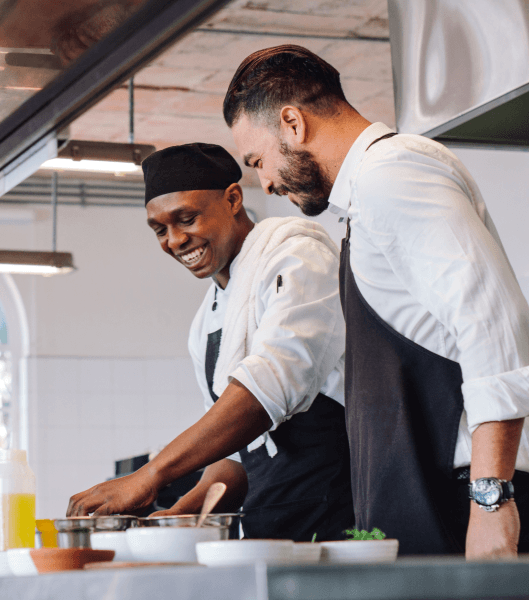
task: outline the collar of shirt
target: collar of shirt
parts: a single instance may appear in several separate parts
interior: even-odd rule
[[[349,209],[351,198],[351,188],[355,173],[369,145],[378,138],[392,131],[391,129],[381,122],[377,122],[370,125],[362,132],[354,142],[347,154],[341,166],[337,177],[334,183],[329,200],[329,211],[337,214]]]

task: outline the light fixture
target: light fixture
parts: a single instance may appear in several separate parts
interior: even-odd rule
[[[138,173],[141,171],[140,167],[132,163],[104,161],[100,161],[85,159],[78,161],[66,158],[57,158],[46,161],[40,168],[42,169],[59,170],[87,171],[92,172],[115,173]]]
[[[122,174],[129,173],[136,173],[141,174],[141,162],[157,149],[151,144],[134,144],[134,82],[132,77],[129,81],[129,143],[104,142],[100,141],[70,140],[58,151],[58,157],[44,162],[41,167],[43,169],[85,171],[100,172]]]
[[[146,144],[121,143],[75,140],[70,140],[58,151],[58,157],[47,161],[42,164],[41,169],[85,171],[115,173],[141,173],[141,162],[149,155],[156,150],[154,146]]]
[[[57,226],[58,175],[55,171],[52,176],[52,251],[31,251],[9,250],[0,250],[0,273],[23,274],[34,274],[48,276],[59,274],[66,274],[75,270],[72,253],[56,252]]]
[[[65,274],[75,270],[73,263],[72,253],[35,251],[22,251],[0,250],[0,273],[23,274],[37,274],[47,276],[58,274]]]

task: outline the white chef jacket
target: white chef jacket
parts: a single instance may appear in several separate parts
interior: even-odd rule
[[[272,419],[272,431],[296,413],[308,410],[317,394],[321,392],[344,406],[344,376],[345,324],[340,303],[338,278],[339,260],[324,244],[309,236],[294,236],[286,240],[271,252],[256,294],[256,318],[258,326],[248,356],[241,361],[230,375],[244,385],[260,402]],[[208,334],[222,329],[229,295],[238,291],[231,288],[231,277],[225,290],[212,284],[192,323],[188,344],[199,386],[203,394],[206,411],[213,406],[205,375],[205,360]],[[230,276],[237,267],[237,256],[230,266]],[[238,453],[228,458],[240,461]],[[278,286],[278,274],[283,285]],[[215,301],[217,309],[211,310]]]
[[[439,355],[459,363],[462,368],[464,408],[455,451],[454,468],[471,464],[471,434],[481,423],[529,416],[529,310],[476,183],[457,157],[441,144],[419,135],[403,134],[378,142],[366,152],[371,142],[392,131],[382,123],[374,123],[361,133],[352,146],[341,167],[330,196],[330,209],[346,211],[351,223],[350,262],[359,290],[367,302],[385,322],[410,340]],[[526,421],[515,468],[529,472],[529,425]]]

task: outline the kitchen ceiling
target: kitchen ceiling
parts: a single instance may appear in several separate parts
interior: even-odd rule
[[[226,5],[135,73],[135,143],[153,144],[157,148],[200,140],[224,145],[230,151],[236,153],[230,132],[222,119],[222,102],[231,77],[246,55],[263,48],[293,42],[315,51],[339,70],[347,98],[368,119],[381,120],[394,127],[395,124],[387,0],[235,0],[225,5],[225,0],[158,1],[160,6]],[[55,56],[49,50],[54,24],[43,41],[30,39],[38,28],[19,33],[16,55],[4,52],[6,62],[3,79],[0,72],[0,95],[4,92],[3,113],[9,113],[24,98],[15,94],[34,94],[50,80],[44,94],[56,81],[52,81],[62,64],[72,64],[62,51]],[[70,124],[68,138],[77,140],[129,143],[129,89],[125,81]],[[101,55],[87,52],[63,74],[84,76],[83,69]],[[112,179],[116,182],[142,181],[141,174],[120,176],[83,175],[83,179]],[[21,9],[32,3],[43,11],[47,5],[57,8],[55,0],[17,0],[14,4]],[[30,71],[23,64],[24,55],[20,53],[30,52],[33,62],[41,51],[43,60],[48,62]],[[259,186],[255,173],[244,168],[243,186]],[[108,0],[109,7],[113,2],[128,2],[138,6],[145,4],[145,0]],[[17,90],[13,90],[13,77],[33,77],[31,84],[17,79]],[[0,42],[9,21],[0,17]],[[80,178],[78,173],[61,172],[61,179]],[[39,180],[50,176],[45,170],[35,173]],[[121,26],[121,37],[136,30]],[[32,98],[16,112],[21,115]],[[94,0],[81,0],[86,9]],[[13,200],[8,192],[0,201]],[[22,64],[10,64],[15,57]],[[121,38],[115,35],[114,47]],[[5,91],[2,84],[4,78],[7,86]]]
[[[200,141],[221,144],[232,153],[237,153],[230,133],[222,118],[222,103],[226,89],[238,65],[249,54],[259,49],[287,43],[301,44],[327,60],[341,72],[345,93],[350,102],[368,119],[383,121],[394,128],[395,120],[387,6],[386,0],[267,0],[261,1],[235,0],[135,75],[135,142],[153,144],[159,149],[172,145]],[[76,139],[128,142],[128,86],[123,86],[113,92],[70,125],[70,137]],[[244,169],[243,185],[259,186],[257,178],[249,169]]]

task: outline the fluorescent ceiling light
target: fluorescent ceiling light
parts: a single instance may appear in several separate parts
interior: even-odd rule
[[[154,146],[145,144],[123,143],[80,140],[69,140],[58,152],[58,157],[48,160],[42,164],[41,169],[84,171],[111,173],[141,173],[141,162],[149,155],[156,150]]]
[[[59,274],[67,274],[77,269],[73,264],[73,258],[71,253],[58,252],[26,251],[0,250],[0,273],[23,274],[35,274],[47,276]]]
[[[137,173],[141,172],[141,168],[133,163],[109,161],[91,160],[76,160],[65,158],[56,158],[47,161],[41,165],[40,169],[63,170],[86,171],[96,172],[119,173]]]

